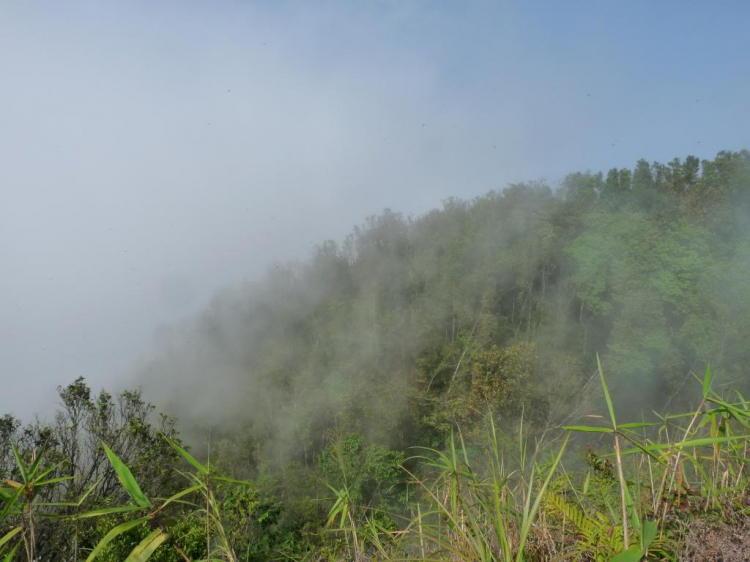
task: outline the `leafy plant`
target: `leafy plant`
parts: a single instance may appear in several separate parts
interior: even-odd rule
[[[153,501],[146,496],[128,468],[106,444],[102,445],[121,484],[132,500],[132,504],[101,509],[81,514],[79,518],[97,517],[114,514],[130,514],[134,517],[112,528],[90,552],[86,562],[94,561],[107,547],[110,543],[125,533],[137,527],[149,527],[151,531],[128,555],[127,562],[145,562],[164,544],[168,544],[185,559],[189,560],[184,548],[172,539],[169,531],[180,522],[166,516],[167,507],[175,505],[188,506],[193,512],[201,515],[205,522],[205,559],[217,559],[235,562],[237,558],[223,524],[220,507],[214,490],[218,484],[250,486],[247,482],[227,478],[213,473],[210,466],[202,464],[175,442],[165,437],[169,445],[195,470],[180,473],[188,482],[189,486],[167,498]],[[196,496],[202,502],[197,503]]]

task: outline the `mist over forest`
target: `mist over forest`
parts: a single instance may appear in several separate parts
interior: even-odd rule
[[[750,545],[750,70],[749,3],[674,2],[404,1],[44,2],[0,2],[0,473],[0,562],[747,562]]]
[[[500,419],[516,420],[522,409],[538,424],[559,424],[577,412],[590,412],[601,397],[601,389],[587,387],[601,356],[620,410],[634,417],[651,417],[654,410],[697,403],[694,376],[710,364],[723,382],[744,391],[749,381],[744,372],[750,353],[745,342],[750,314],[750,198],[750,153],[721,151],[714,160],[675,159],[664,165],[640,160],[634,167],[569,174],[555,190],[542,182],[515,184],[469,201],[449,198],[442,207],[418,217],[405,217],[391,209],[367,219],[343,241],[320,243],[307,261],[272,267],[263,281],[220,294],[202,314],[162,335],[159,357],[140,376],[148,397],[180,419],[183,430],[205,444],[209,431],[240,440],[259,455],[253,462],[287,461],[291,450],[303,458],[320,450],[329,432],[344,427],[387,446],[440,445],[453,427],[469,425],[488,404]]]
[[[640,160],[633,167],[571,173],[555,188],[541,181],[513,184],[468,201],[452,198],[428,213],[408,217],[389,209],[368,218],[341,241],[324,241],[305,260],[272,266],[262,280],[221,292],[202,313],[160,332],[156,357],[139,371],[131,391],[94,391],[83,377],[58,388],[60,403],[53,417],[25,424],[10,413],[0,419],[0,471],[9,478],[2,493],[6,537],[20,536],[8,560],[23,546],[30,561],[37,552],[50,559],[189,560],[210,554],[222,560],[388,560],[393,558],[467,560],[504,560],[514,552],[522,559],[546,560],[559,549],[572,560],[714,560],[715,552],[736,552],[727,560],[742,560],[749,501],[744,478],[750,406],[747,402],[750,314],[750,151],[721,151],[714,159],[675,158],[665,164]],[[466,532],[448,524],[458,517],[469,517]],[[605,447],[613,435],[615,465]]]

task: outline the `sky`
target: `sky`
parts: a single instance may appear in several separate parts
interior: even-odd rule
[[[469,199],[518,181],[544,179],[554,185],[568,172],[633,166],[640,157],[663,162],[691,154],[710,159],[720,150],[750,148],[750,34],[750,3],[669,1],[363,2],[210,1],[45,2],[0,0],[0,380],[0,411],[28,417],[55,403],[55,388],[84,375],[94,388],[122,389],[153,353],[158,331],[199,313],[218,292],[258,279],[274,263],[305,259],[313,246],[327,239],[340,240],[367,216],[387,208],[417,216],[452,196]]]

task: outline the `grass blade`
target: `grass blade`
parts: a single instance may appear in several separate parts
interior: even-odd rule
[[[109,531],[101,540],[92,551],[86,560],[86,562],[92,562],[103,550],[110,542],[120,535],[150,520],[150,517],[143,517],[120,524]]]
[[[0,546],[4,545],[9,541],[17,534],[23,529],[20,526],[13,529],[7,533],[1,538],[0,539]]]
[[[125,561],[126,562],[146,562],[158,547],[162,545],[167,540],[168,536],[161,529],[157,529],[150,534],[133,550]]]
[[[616,432],[617,427],[613,404],[606,382],[598,353],[597,356],[597,364],[605,399],[606,400],[613,428]]]
[[[173,441],[165,436],[163,437],[171,447],[176,451],[190,464],[202,475],[207,475],[209,471],[207,467],[202,464],[183,448]]]
[[[115,454],[106,444],[102,442],[104,448],[108,458],[116,473],[119,480],[123,487],[138,505],[147,509],[152,509],[153,505],[140,488],[137,482],[133,476],[130,470]]]

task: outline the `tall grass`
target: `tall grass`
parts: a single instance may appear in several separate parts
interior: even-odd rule
[[[577,425],[562,427],[558,446],[537,446],[531,460],[526,462],[527,441],[521,421],[515,452],[504,452],[493,418],[488,418],[488,447],[480,454],[465,443],[460,433],[450,437],[445,450],[425,449],[418,457],[421,471],[407,474],[420,493],[399,531],[374,532],[366,515],[359,520],[365,541],[370,541],[370,556],[381,559],[494,561],[555,560],[612,560],[616,562],[678,559],[691,519],[727,520],[749,514],[747,465],[750,436],[750,403],[736,391],[730,401],[713,392],[710,367],[703,379],[703,396],[695,411],[662,416],[656,423],[618,421],[603,371],[599,363],[599,375],[609,415],[600,425]],[[572,433],[598,442],[608,436],[611,445],[597,453],[590,449],[586,468],[573,473],[565,469],[563,459],[575,465],[577,455],[565,454]],[[354,534],[356,525],[349,523],[349,532]]]

